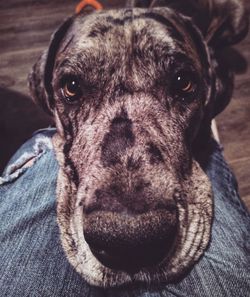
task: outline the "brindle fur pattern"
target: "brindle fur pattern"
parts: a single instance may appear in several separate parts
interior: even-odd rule
[[[53,115],[57,129],[53,142],[60,168],[57,189],[57,209],[62,243],[69,260],[76,269],[89,283],[105,287],[122,285],[134,281],[145,282],[172,281],[183,275],[200,257],[208,246],[212,222],[213,206],[211,184],[195,158],[195,152],[201,141],[209,138],[210,122],[216,111],[212,108],[218,106],[218,94],[223,94],[226,83],[231,82],[231,76],[227,73],[222,80],[217,73],[219,62],[214,59],[218,41],[213,24],[213,38],[207,36],[190,15],[174,8],[170,7],[138,8],[131,8],[80,14],[69,19],[54,35],[49,49],[36,64],[30,76],[30,85],[33,96],[49,112]],[[84,237],[84,229],[108,242],[114,238],[131,238],[136,242],[152,233],[154,223],[158,231],[166,226],[174,227],[175,238],[167,256],[156,266],[143,268],[135,273],[112,269],[101,264],[93,255]],[[195,97],[191,100],[177,98],[172,87],[174,76],[180,70],[195,72],[198,88]],[[78,103],[66,104],[62,97],[61,87],[64,77],[73,75],[79,79],[84,94]],[[233,34],[244,35],[241,22],[241,29]],[[88,219],[88,215],[94,213],[95,217]]]

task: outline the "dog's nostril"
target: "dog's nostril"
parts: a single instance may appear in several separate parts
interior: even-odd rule
[[[93,213],[85,218],[84,227],[84,237],[95,257],[104,265],[113,269],[122,270],[132,273],[134,273],[144,267],[154,266],[163,260],[167,255],[171,249],[175,240],[175,236],[177,225],[176,212],[173,216],[165,210],[161,211],[154,211],[147,214],[139,215],[133,217],[125,215],[107,212],[99,212]]]

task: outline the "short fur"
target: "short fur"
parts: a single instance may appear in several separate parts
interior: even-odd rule
[[[210,182],[197,161],[196,154],[210,138],[210,125],[212,118],[224,108],[232,93],[232,74],[222,72],[220,63],[217,59],[217,49],[238,42],[246,35],[248,24],[247,17],[241,2],[233,0],[181,1],[153,1],[155,7],[149,7],[152,1],[131,1],[140,8],[129,7],[124,9],[85,13],[70,18],[59,28],[52,38],[49,48],[35,65],[29,79],[32,96],[54,118],[57,129],[53,142],[60,168],[57,187],[57,208],[62,244],[69,261],[90,284],[106,287],[122,285],[134,281],[151,283],[152,282],[173,281],[184,275],[203,254],[209,243],[213,213],[213,202]],[[109,268],[93,255],[94,248],[103,246],[115,252],[136,250],[136,257],[148,247],[150,249],[153,242],[159,243],[155,249],[165,253],[161,261],[135,270]],[[196,75],[198,90],[193,100],[182,100],[176,97],[172,89],[174,73],[179,70],[192,71]],[[83,93],[82,97],[76,104],[67,104],[63,99],[61,89],[64,76],[73,75],[79,79]]]

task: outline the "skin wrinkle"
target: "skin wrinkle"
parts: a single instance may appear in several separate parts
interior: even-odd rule
[[[117,286],[132,282],[168,282],[175,281],[182,277],[202,255],[209,242],[213,211],[211,186],[207,177],[194,157],[193,144],[199,135],[201,126],[205,124],[209,131],[212,103],[211,94],[217,91],[211,84],[215,82],[213,64],[210,60],[210,50],[203,38],[202,34],[188,17],[182,15],[171,9],[162,7],[149,9],[113,10],[97,12],[87,15],[79,15],[66,22],[56,33],[49,49],[42,57],[33,69],[30,86],[33,93],[47,110],[52,110],[58,131],[53,138],[53,143],[60,167],[57,185],[57,213],[63,247],[70,262],[81,275],[91,284],[106,287]],[[166,242],[166,253],[159,263],[130,272],[125,269],[116,269],[105,265],[93,255],[93,235],[97,234],[96,240],[102,241],[104,251],[108,242],[113,247],[118,244],[119,238],[123,239],[123,248],[128,255],[128,263],[132,258],[129,244],[138,242],[142,239],[151,252],[152,238],[160,245],[159,235],[162,228]],[[197,91],[189,99],[180,97],[173,88],[177,73],[183,70],[194,73],[197,84]],[[66,103],[62,90],[63,84],[70,76],[77,80],[81,88],[82,97],[71,104]],[[51,77],[53,81],[47,82],[45,91],[42,77]],[[162,211],[168,214],[162,226],[160,223]],[[54,68],[46,67],[46,60],[52,60]],[[139,255],[138,245],[134,253]],[[103,224],[98,223],[98,217]]]

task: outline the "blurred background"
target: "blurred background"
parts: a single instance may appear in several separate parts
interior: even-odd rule
[[[30,137],[35,130],[52,124],[50,120],[30,99],[27,84],[27,76],[31,68],[44,49],[48,46],[51,34],[67,16],[71,15],[79,1],[75,0],[9,0],[0,2],[0,173],[8,160],[21,144]],[[235,173],[238,180],[240,193],[242,198],[250,210],[250,70],[248,66],[250,62],[250,33],[246,39],[232,49],[227,52],[228,63],[234,64],[236,75],[234,93],[230,105],[216,119],[221,143],[224,148],[225,158]],[[99,1],[106,7],[122,7],[125,1],[121,0]],[[246,6],[250,11],[250,0],[245,0]]]

